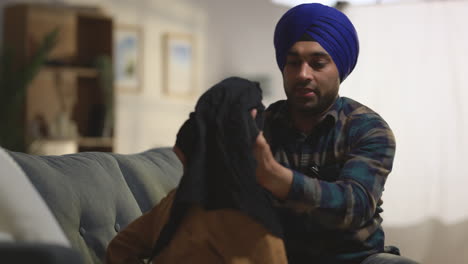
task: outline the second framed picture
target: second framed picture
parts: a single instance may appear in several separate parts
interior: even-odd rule
[[[143,34],[142,30],[139,26],[123,25],[118,25],[114,32],[114,68],[115,84],[118,90],[125,92],[137,93],[141,91],[142,87],[143,73],[143,61],[142,63],[143,55]]]
[[[184,98],[189,98],[194,96],[196,89],[196,74],[195,70],[196,64],[194,37],[190,34],[172,33],[166,33],[163,37],[163,57],[164,61],[163,65],[164,91],[166,95]]]

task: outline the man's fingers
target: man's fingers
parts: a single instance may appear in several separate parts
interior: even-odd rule
[[[263,131],[260,131],[257,137],[256,142],[257,146],[265,146],[267,143],[265,138],[263,134]]]
[[[250,112],[253,119],[255,119],[257,114],[257,109],[255,108],[250,111]]]

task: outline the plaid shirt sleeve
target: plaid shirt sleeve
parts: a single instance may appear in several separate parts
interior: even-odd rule
[[[348,143],[343,145],[343,155],[344,159],[337,180],[332,182],[309,177],[293,169],[293,181],[288,198],[288,203],[295,203],[297,207],[314,214],[320,223],[330,229],[353,230],[361,227],[373,217],[379,205],[387,175],[391,172],[395,150],[395,140],[392,132],[386,123],[377,115],[364,115],[355,117],[348,121],[346,127],[342,132]]]

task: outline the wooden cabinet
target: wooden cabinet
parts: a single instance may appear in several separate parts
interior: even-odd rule
[[[102,81],[102,75],[103,69],[96,66],[97,60],[104,57],[110,62],[106,65],[112,65],[113,43],[113,20],[98,9],[38,4],[17,4],[4,7],[4,47],[13,47],[16,60],[20,66],[26,64],[37,50],[45,35],[55,29],[59,30],[58,41],[47,59],[47,63],[29,86],[24,107],[24,119],[26,123],[25,140],[30,139],[32,131],[39,121],[46,125],[47,137],[57,137],[57,128],[59,120],[68,119],[69,129],[77,131],[78,145],[78,151],[113,151],[113,107],[114,97],[113,88],[105,90]]]

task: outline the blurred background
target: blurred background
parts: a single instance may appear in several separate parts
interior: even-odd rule
[[[2,61],[0,80],[3,107],[10,105],[19,113],[20,121],[3,117],[1,131],[11,131],[2,138],[16,137],[22,150],[40,154],[56,154],[91,150],[133,153],[156,147],[173,145],[177,131],[193,109],[199,95],[220,80],[235,75],[259,81],[263,88],[265,106],[284,97],[281,74],[276,65],[272,37],[275,24],[286,10],[301,1],[229,0],[38,0],[34,1],[2,0],[0,4]],[[357,100],[381,114],[394,131],[397,141],[397,153],[393,171],[389,176],[384,194],[384,223],[387,233],[387,243],[399,246],[403,254],[425,263],[468,263],[468,147],[468,113],[466,84],[468,80],[468,1],[395,1],[321,1],[326,4],[338,7],[351,18],[358,32],[361,48],[357,68],[341,86],[340,94]],[[25,90],[18,101],[12,99],[20,88]]]

